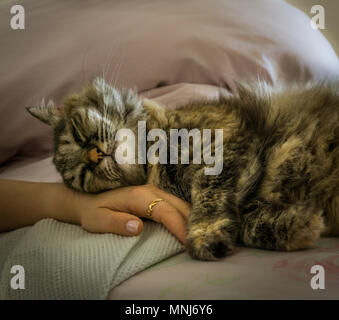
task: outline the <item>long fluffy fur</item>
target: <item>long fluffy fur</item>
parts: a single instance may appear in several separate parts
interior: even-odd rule
[[[237,240],[248,246],[278,250],[295,250],[311,247],[322,233],[339,236],[339,101],[337,84],[314,83],[301,87],[296,86],[275,92],[265,83],[259,82],[256,87],[239,86],[238,94],[232,96],[222,97],[217,101],[203,101],[168,110],[148,102],[143,104],[136,94],[131,91],[122,92],[111,87],[102,80],[97,80],[79,94],[67,97],[61,113],[45,112],[44,108],[29,110],[32,114],[39,118],[52,125],[55,131],[55,163],[66,184],[79,191],[97,192],[126,185],[151,183],[190,202],[192,207],[188,223],[187,248],[192,257],[204,260],[215,260],[232,252]],[[110,155],[115,148],[113,136],[117,129],[125,127],[132,129],[136,133],[137,120],[147,120],[147,129],[160,128],[169,133],[169,129],[223,129],[223,172],[215,176],[204,175],[205,164],[180,164],[134,165],[123,167],[117,165],[110,156],[94,166],[86,156],[89,149],[95,147]]]

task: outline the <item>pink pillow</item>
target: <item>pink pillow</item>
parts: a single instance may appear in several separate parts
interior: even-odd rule
[[[283,1],[249,0],[236,1],[232,0],[173,0],[169,1],[147,0],[131,0],[86,2],[86,6],[79,2],[51,0],[27,0],[23,3],[26,14],[26,30],[12,30],[9,26],[11,5],[16,1],[0,2],[0,45],[1,49],[0,70],[0,164],[17,155],[30,155],[50,151],[52,146],[50,129],[28,115],[24,107],[34,105],[43,97],[52,98],[59,104],[65,95],[80,88],[95,76],[104,73],[106,78],[119,86],[135,86],[141,92],[161,86],[177,84],[182,82],[225,86],[233,90],[235,80],[260,77],[274,83],[284,81],[306,81],[310,79],[327,77],[339,70],[338,60],[332,48],[320,32],[312,29],[308,17]]]

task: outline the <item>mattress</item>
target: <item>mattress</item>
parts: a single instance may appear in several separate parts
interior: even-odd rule
[[[120,300],[127,299],[230,299],[339,299],[339,238],[321,238],[314,247],[307,250],[292,252],[279,252],[242,247],[238,247],[234,254],[219,261],[207,262],[194,260],[185,252],[177,254],[135,274],[112,289],[108,295],[108,299]],[[31,159],[27,161],[20,161],[7,167],[0,175],[0,179],[10,179],[42,182],[61,181],[54,168],[50,157],[43,159]],[[324,289],[312,289],[312,282],[317,273],[312,273],[313,266],[320,266],[324,268]],[[64,261],[60,261],[60,265],[64,265]]]

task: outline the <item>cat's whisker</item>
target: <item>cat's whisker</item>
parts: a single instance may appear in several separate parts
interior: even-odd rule
[[[103,67],[102,75],[103,79],[106,79],[106,75],[110,68],[112,60],[113,54],[113,48],[111,48],[110,53],[107,54],[105,60]]]
[[[100,124],[98,127],[98,137],[99,141],[102,141],[102,132]]]
[[[101,129],[101,139],[100,137],[101,141],[105,142],[105,133],[104,135],[105,129],[105,124],[106,123],[102,122]]]
[[[101,171],[104,176],[105,177],[110,180],[111,179],[113,178],[111,176],[107,169],[107,167],[104,167]]]
[[[122,63],[122,60],[124,55],[120,52],[120,54],[118,54],[118,60],[116,64],[115,65],[115,69],[111,76],[110,80],[110,84],[114,87],[116,87],[117,83],[118,76],[119,76]],[[112,82],[113,79],[113,84]]]
[[[107,69],[106,68],[107,73],[110,73],[111,66],[113,58],[113,51],[111,48],[111,51],[108,64]]]
[[[122,57],[121,57],[118,62],[117,69],[117,71],[116,71],[114,80],[113,85],[115,87],[117,86],[117,82],[119,77],[122,65]]]
[[[83,55],[82,62],[82,74],[84,82],[87,82],[87,55],[89,50],[88,46]]]
[[[113,170],[110,166],[109,164],[105,167],[106,177],[113,180],[115,177],[116,179],[116,176]]]
[[[114,69],[112,73],[111,74],[110,81],[109,79],[109,83],[113,88],[114,86],[113,82],[112,82],[115,77],[115,76],[117,72],[118,66],[118,62],[116,62],[114,66]]]

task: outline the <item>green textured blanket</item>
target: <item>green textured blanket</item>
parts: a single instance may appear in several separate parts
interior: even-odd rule
[[[23,228],[0,235],[0,299],[106,299],[111,289],[133,275],[166,258],[183,251],[183,246],[161,225],[145,220],[143,232],[138,237],[127,237],[111,234],[95,234],[87,232],[78,226],[59,222],[52,219],[45,219],[30,227]],[[22,266],[24,271],[24,289],[13,289],[11,283],[12,278],[20,274],[11,268],[16,265]]]

